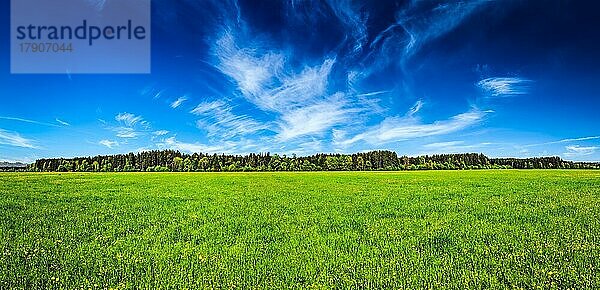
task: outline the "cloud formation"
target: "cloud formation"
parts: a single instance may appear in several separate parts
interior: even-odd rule
[[[323,101],[289,110],[282,115],[279,125],[280,129],[278,136],[281,141],[285,141],[296,137],[310,135],[321,134],[326,130],[335,126],[335,125],[347,122],[356,109],[346,107],[347,103],[343,100],[341,92],[330,98],[328,101]]]
[[[329,93],[328,81],[336,61],[335,58],[326,58],[321,64],[313,66],[306,66],[300,69],[295,69],[287,62],[289,58],[284,52],[264,49],[259,47],[245,48],[240,48],[231,31],[225,31],[213,49],[218,61],[215,67],[234,81],[243,97],[257,108],[276,118],[274,122],[278,127],[274,129],[280,142],[299,137],[320,134],[333,127],[346,121],[355,113],[361,111],[361,104],[354,102],[350,102],[342,92]],[[231,110],[221,109],[222,105],[213,102],[202,106],[210,105],[212,110],[217,110],[215,116],[222,116]],[[241,128],[252,128],[265,129],[257,124],[249,124],[245,120]],[[223,119],[240,120],[229,116]]]
[[[67,122],[63,121],[57,118],[55,118],[55,121],[64,126],[72,126]]]
[[[15,121],[33,124],[46,126],[53,127],[59,127],[59,126],[55,124],[37,121],[23,118],[11,117],[4,116],[0,116],[0,119],[3,120]]]
[[[124,123],[125,125],[130,127],[135,125],[139,122],[143,120],[144,119],[140,116],[137,116],[133,114],[125,112],[126,113],[119,113],[119,114],[115,116],[115,120],[119,121]]]
[[[396,21],[376,33],[369,45],[371,50],[364,61],[368,64],[368,68],[361,73],[365,77],[390,65],[399,65],[403,67],[406,73],[407,62],[420,52],[427,44],[441,37],[454,30],[461,25],[473,15],[482,10],[491,2],[487,0],[437,2],[433,1],[420,1],[414,0],[396,11]]]
[[[0,144],[2,145],[6,145],[25,148],[35,149],[39,149],[41,148],[35,145],[33,140],[22,137],[19,133],[15,132],[8,131],[3,129],[0,129]]]
[[[391,142],[420,138],[424,137],[448,134],[462,130],[479,123],[484,119],[485,112],[474,109],[464,113],[456,115],[446,120],[442,120],[431,123],[422,123],[417,119],[409,117],[387,117],[379,124],[374,127],[367,130],[367,132],[360,134],[345,142],[349,144],[362,140],[372,144],[383,144]]]
[[[111,149],[114,147],[118,146],[120,144],[116,141],[104,140],[102,140],[98,143],[100,144],[107,147]]]
[[[199,143],[186,143],[173,138],[163,140],[165,145],[197,150],[214,147],[225,142],[240,142],[249,140],[255,146],[267,145],[267,149],[288,148],[315,145],[315,139],[324,140],[326,144],[345,147],[360,144],[384,144],[458,132],[480,123],[490,111],[465,108],[463,112],[445,119],[425,122],[418,116],[426,103],[419,98],[403,116],[379,106],[381,101],[396,102],[392,99],[412,98],[410,89],[402,88],[405,94],[401,94],[393,87],[370,87],[366,82],[374,71],[390,66],[403,65],[427,44],[453,30],[486,5],[487,1],[454,2],[434,4],[414,0],[395,7],[395,21],[377,31],[370,28],[370,16],[365,4],[331,0],[311,3],[292,1],[281,4],[290,16],[281,23],[283,29],[293,29],[300,25],[316,25],[322,20],[336,23],[337,27],[329,27],[332,34],[341,33],[340,43],[327,52],[309,54],[296,48],[298,43],[280,39],[270,31],[261,31],[252,26],[254,20],[242,11],[242,6],[211,2],[221,19],[206,44],[210,47],[207,63],[222,74],[225,89],[212,89],[216,96],[208,97],[189,112],[196,118],[195,126],[206,132],[207,139]],[[518,85],[512,79],[482,80],[481,85],[495,89],[494,93],[517,94]],[[125,123],[117,134],[121,137],[134,138],[137,131],[131,129],[142,117],[123,112],[117,119]],[[172,108],[178,108],[187,98],[183,97],[170,103]],[[160,96],[162,91],[152,90],[149,95]],[[324,143],[320,140],[318,148],[323,148]]]
[[[521,78],[513,77],[495,77],[483,79],[476,84],[488,97],[498,97],[520,95],[528,94],[530,90],[532,82],[531,80]]]
[[[148,121],[144,120],[142,116],[140,116],[130,113],[124,112],[126,113],[120,113],[115,116],[116,121],[120,122],[121,126],[110,127],[108,128],[115,132],[117,137],[124,138],[136,138],[147,133],[151,129]]]
[[[227,139],[236,136],[250,134],[267,129],[267,126],[256,121],[246,115],[237,115],[233,113],[233,107],[231,106],[223,100],[215,100],[217,101],[203,102],[196,106],[190,113],[204,118],[199,120],[196,123],[198,128],[206,130],[209,137],[219,137],[223,139]]]
[[[170,104],[171,108],[175,109],[176,108],[180,106],[181,104],[187,100],[187,97],[179,97],[178,99],[174,101]]]
[[[570,138],[562,139],[560,140],[547,142],[534,144],[529,144],[522,147],[532,147],[548,145],[564,143],[569,143],[579,141],[584,141],[595,140],[600,139],[600,136],[587,136],[589,137],[584,137]]]
[[[154,131],[153,134],[157,136],[163,136],[169,133],[169,131],[165,130],[157,130],[159,131]]]
[[[135,128],[127,127],[116,127],[112,129],[116,132],[116,136],[122,138],[135,138],[139,136],[141,134],[134,129]]]
[[[600,147],[594,146],[588,146],[573,145],[569,146],[566,146],[565,149],[567,150],[564,154],[564,156],[569,157],[579,157],[591,155],[595,153],[598,149]]]
[[[422,147],[426,148],[431,149],[436,149],[452,147],[460,145],[462,145],[466,142],[462,141],[449,141],[445,142],[439,142],[427,144]]]
[[[231,142],[224,143],[223,145],[217,145],[213,146],[199,143],[189,143],[178,141],[175,137],[171,137],[165,139],[161,142],[157,144],[158,148],[177,150],[190,153],[196,153],[200,152],[207,153],[224,153],[231,152],[228,150],[234,146]]]
[[[488,148],[492,145],[498,145],[497,143],[485,142],[476,143],[472,144],[468,144],[464,141],[452,141],[431,143],[423,145],[423,149],[422,154],[436,154],[459,153],[466,153],[481,152],[482,149]]]

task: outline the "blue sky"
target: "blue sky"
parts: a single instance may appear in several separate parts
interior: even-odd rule
[[[175,149],[185,152],[232,153],[265,152],[305,155],[320,152],[356,152],[377,149],[387,149],[409,155],[468,152],[479,152],[495,157],[560,156],[569,160],[600,161],[600,29],[600,19],[594,14],[600,7],[592,1],[246,1],[164,1],[152,1],[152,74],[136,75],[93,74],[89,75],[10,75],[9,42],[0,41],[0,160],[31,162],[37,158],[82,156],[133,152],[154,149]],[[7,1],[3,1],[0,17],[4,27],[0,36],[9,40],[10,15]],[[93,5],[110,5],[111,1],[105,0]]]

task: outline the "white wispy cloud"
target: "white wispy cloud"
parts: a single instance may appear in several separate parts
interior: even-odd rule
[[[450,141],[446,142],[440,142],[427,144],[422,147],[427,148],[435,149],[442,148],[452,147],[464,144],[466,142],[462,141]]]
[[[472,1],[455,1],[448,3],[438,4],[432,1],[410,1],[406,8],[401,10],[396,13],[396,22],[387,27],[374,36],[373,40],[370,44],[370,48],[373,50],[369,55],[375,62],[372,67],[377,67],[392,62],[397,61],[404,62],[421,50],[424,45],[454,30],[471,16],[482,9],[490,1],[486,0],[476,0]],[[365,74],[369,74],[368,70]]]
[[[462,141],[452,141],[432,143],[423,145],[424,150],[418,155],[433,154],[461,153],[474,152],[480,151],[483,149],[489,149],[491,145],[497,145],[499,144],[489,142],[485,142],[470,144],[465,143],[467,142],[460,140]]]
[[[279,114],[280,118],[277,122],[280,128],[277,138],[284,140],[305,136],[320,134],[336,125],[344,123],[363,110],[361,103],[351,102],[344,93],[339,92],[331,95],[327,94],[328,79],[335,61],[334,59],[327,59],[319,66],[305,68],[301,73],[287,76],[280,78],[281,85],[266,93],[262,101],[265,105],[261,106]]]
[[[61,120],[57,118],[55,118],[55,121],[62,125],[66,126],[70,126],[71,125],[67,122]]]
[[[423,106],[424,104],[425,103],[421,100],[418,100],[408,112],[407,114],[408,116],[412,116],[419,112]]]
[[[357,97],[366,97],[375,96],[388,93],[391,92],[386,90],[384,91],[377,91],[365,93],[357,94]]]
[[[212,42],[212,65],[227,77],[237,88],[232,98],[241,97],[261,111],[261,119],[270,121],[257,121],[242,113],[249,108],[235,107],[234,111],[227,102],[204,102],[190,112],[202,117],[197,123],[197,127],[206,129],[210,136],[232,137],[229,131],[258,132],[247,128],[263,127],[276,133],[271,141],[282,142],[282,146],[305,143],[315,137],[324,138],[333,132],[336,145],[350,145],[358,141],[379,144],[422,137],[452,133],[480,123],[487,112],[474,109],[437,122],[423,123],[417,116],[425,103],[419,99],[405,115],[384,117],[388,112],[379,105],[382,99],[377,96],[392,92],[371,87],[363,91],[362,83],[374,67],[382,68],[393,63],[402,63],[415,54],[427,43],[453,30],[486,4],[485,0],[440,4],[411,1],[396,14],[396,23],[371,38],[366,27],[368,16],[361,7],[339,1],[329,1],[324,5],[313,5],[316,10],[334,14],[345,32],[343,43],[326,56],[308,61],[294,54],[292,50],[282,49],[280,44],[270,45],[268,37],[254,37],[244,21],[234,21],[232,14],[224,15],[223,30]],[[314,17],[320,17],[317,12],[307,12],[298,17],[294,12],[289,16],[299,23],[312,23]],[[366,127],[364,122],[375,116],[385,118],[378,125]],[[304,3],[291,1],[292,11],[303,10]],[[345,74],[347,79],[346,88],[333,81]],[[359,66],[347,67],[349,59],[357,60],[360,56]],[[373,50],[365,55],[361,53],[364,49]],[[348,132],[342,139],[339,135],[341,131]],[[403,84],[401,89],[410,93]],[[368,46],[369,39],[375,40]]]
[[[221,37],[216,41],[213,48],[213,52],[218,59],[218,63],[216,66],[221,72],[230,77],[235,81],[243,95],[252,102],[259,104],[265,104],[261,100],[265,91],[274,76],[280,75],[284,64],[284,56],[283,54],[266,51],[259,53],[251,49],[243,49],[238,47],[231,31],[225,31]]]
[[[17,163],[30,164],[34,162],[37,158],[35,157],[21,157],[16,159],[14,158],[7,158],[0,156],[0,162]]]
[[[122,138],[135,138],[142,134],[133,128],[129,127],[116,127],[111,129],[116,132],[116,136]]]
[[[532,82],[531,80],[515,77],[495,77],[491,78],[487,78],[482,80],[477,83],[477,86],[484,91],[487,96],[492,97],[511,96],[528,94],[530,90]]]
[[[356,113],[361,111],[359,103],[347,101],[343,93],[328,94],[328,79],[335,63],[335,58],[327,58],[320,65],[304,67],[298,72],[289,67],[286,56],[283,52],[275,52],[257,48],[251,49],[239,48],[231,31],[226,31],[216,43],[214,52],[218,59],[217,69],[234,80],[245,99],[260,109],[276,116],[275,122],[280,127],[277,131],[279,140],[285,140],[315,134],[320,134],[351,117]],[[209,105],[211,110],[218,110],[220,104],[214,103],[207,103],[194,110],[196,114],[201,109],[205,111]]]
[[[594,146],[588,146],[572,145],[570,146],[565,146],[565,149],[568,151],[563,154],[563,155],[567,157],[578,157],[591,155],[595,153],[598,149],[600,147]]]
[[[116,137],[125,138],[136,138],[139,136],[144,135],[150,132],[151,128],[149,121],[144,120],[142,116],[135,115],[131,113],[123,112],[125,113],[120,113],[115,116],[116,121],[120,122],[120,126],[108,127],[108,128],[116,133]]]
[[[371,144],[380,144],[432,136],[448,134],[462,130],[479,123],[484,119],[486,112],[475,109],[469,110],[471,111],[456,115],[446,120],[442,120],[431,123],[423,123],[417,118],[411,116],[403,117],[387,117],[379,124],[369,128],[363,133],[361,133],[349,139],[337,141],[339,145],[346,146],[360,141],[364,141]]]
[[[319,134],[332,127],[340,123],[348,121],[355,109],[345,108],[346,103],[342,99],[340,92],[330,99],[306,106],[301,107],[290,111],[283,114],[279,123],[281,129],[278,135],[279,139],[285,141],[300,136]]]
[[[190,113],[204,118],[196,122],[197,128],[204,129],[208,132],[209,137],[218,136],[225,139],[240,135],[244,135],[267,129],[267,126],[258,122],[246,115],[236,115],[233,111],[233,107],[223,100],[218,100],[214,101],[204,102],[196,106]]]
[[[102,140],[98,143],[100,144],[107,147],[112,149],[114,147],[119,146],[119,143],[117,141],[103,140]]]
[[[230,110],[230,106],[222,100],[217,100],[213,101],[203,102],[199,104],[194,108],[189,112],[196,115],[204,115],[212,113],[220,114],[224,114],[226,112]]]
[[[3,129],[0,129],[0,144],[5,145],[27,148],[35,149],[39,149],[41,148],[35,145],[33,140],[22,137],[19,133],[15,132],[8,131]]]
[[[399,14],[398,18],[398,22],[410,37],[405,49],[407,55],[409,56],[415,53],[425,44],[453,30],[465,21],[468,17],[472,15],[486,4],[490,2],[489,0],[474,0],[476,1],[457,2],[453,2],[436,5],[433,8],[421,7],[433,4],[425,1],[413,1],[410,9]]]
[[[125,112],[126,113],[119,113],[119,114],[115,116],[115,120],[122,122],[127,126],[131,127],[135,125],[139,122],[143,120],[144,119],[140,116],[137,116],[133,114]]]
[[[169,133],[169,131],[165,130],[157,130],[159,131],[154,131],[153,134],[157,136],[163,136]]]
[[[356,54],[361,52],[368,39],[367,20],[367,15],[361,15],[356,7],[352,7],[353,2],[349,1],[333,1],[331,0],[327,2],[338,19],[343,25],[348,33],[348,38],[353,41],[352,48],[352,53]]]
[[[583,141],[600,139],[600,136],[591,136],[587,137],[571,138],[569,138],[560,140],[555,142],[556,143],[563,143],[579,141]]]
[[[166,90],[157,88],[155,85],[149,85],[144,88],[140,90],[140,94],[143,96],[149,97],[156,100],[157,99],[158,99],[166,92],[164,91]]]
[[[178,141],[175,137],[171,137],[163,140],[163,142],[156,144],[160,148],[166,148],[174,150],[178,150],[186,152],[195,153],[227,153],[235,145],[230,142],[226,142],[221,145],[212,146],[200,143],[189,143]]]
[[[178,99],[172,102],[170,106],[174,109],[178,107],[184,102],[189,99],[186,98],[188,97],[179,97]]]
[[[446,134],[464,129],[470,126],[478,123],[483,119],[484,113],[477,110],[471,110],[471,111],[454,116],[447,120],[437,121],[433,123],[427,124],[420,123],[410,119],[405,119],[393,117],[385,119],[377,130],[377,139],[381,141],[399,140],[403,140],[423,137],[424,136],[429,136]]]
[[[27,123],[40,125],[54,127],[59,127],[59,125],[54,124],[50,123],[42,122],[28,119],[15,117],[0,116],[0,119],[5,120],[22,122]]]
[[[322,64],[314,67],[305,67],[302,72],[298,74],[291,74],[277,78],[281,85],[263,93],[260,102],[260,106],[269,110],[277,112],[288,112],[314,102],[323,100],[327,98],[327,88],[329,75],[335,62],[335,59],[326,59]],[[333,96],[333,98],[339,98],[339,96]]]
[[[567,138],[555,141],[544,142],[542,143],[530,144],[522,146],[523,147],[534,147],[548,145],[566,143],[576,142],[579,141],[584,141],[595,140],[600,139],[600,136],[588,136],[586,137]]]

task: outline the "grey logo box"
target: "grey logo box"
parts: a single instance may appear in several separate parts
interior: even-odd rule
[[[150,0],[11,0],[11,73],[17,74],[30,73],[75,74],[96,73],[151,73],[151,18]]]

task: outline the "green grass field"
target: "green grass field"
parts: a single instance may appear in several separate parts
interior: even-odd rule
[[[212,173],[0,174],[0,289],[81,288],[388,288],[600,288],[600,171],[512,171],[469,171],[302,173]]]

